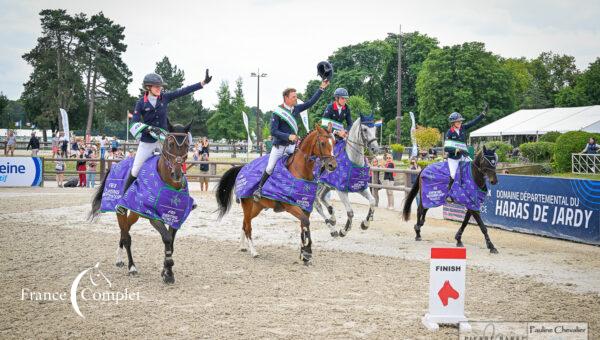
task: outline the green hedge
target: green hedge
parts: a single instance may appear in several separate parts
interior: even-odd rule
[[[553,165],[558,172],[571,172],[572,157],[571,154],[581,152],[585,147],[590,137],[595,137],[597,140],[600,139],[600,134],[595,134],[582,131],[571,131],[562,135],[556,140],[554,154],[554,161]]]
[[[500,162],[506,162],[508,161],[508,157],[509,155],[513,149],[512,145],[508,143],[500,141],[492,141],[485,143],[486,148],[497,148],[496,153]]]
[[[548,132],[540,137],[539,140],[541,142],[550,142],[554,143],[562,134],[560,132],[556,131],[550,131],[552,132]]]
[[[519,146],[520,152],[527,158],[531,161],[536,162],[550,161],[554,152],[555,143],[547,142],[530,142],[528,143],[524,143]]]

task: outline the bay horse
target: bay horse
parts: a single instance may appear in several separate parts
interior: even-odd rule
[[[310,229],[310,213],[297,206],[262,197],[257,203],[252,197],[240,199],[244,215],[240,243],[240,250],[245,252],[249,248],[251,256],[255,257],[259,255],[254,246],[252,238],[252,226],[251,221],[264,209],[270,208],[277,212],[285,211],[296,217],[300,221],[301,237],[301,246],[300,257],[307,266],[311,262],[312,255]],[[331,133],[331,126],[326,130],[316,124],[314,128],[304,139],[300,141],[294,152],[286,161],[286,166],[295,178],[313,181],[313,172],[316,160],[320,159],[328,170],[333,171],[337,165],[333,152],[335,141]],[[231,205],[232,191],[235,185],[237,176],[243,166],[234,166],[224,174],[219,182],[215,193],[217,202],[219,206],[219,221],[229,210]]]
[[[168,120],[168,133],[166,133],[157,167],[160,178],[163,182],[179,191],[188,182],[184,180],[183,167],[187,157],[189,146],[189,132],[193,121],[185,126],[178,124],[172,125]],[[137,274],[137,269],[134,263],[131,249],[132,241],[130,233],[130,229],[139,219],[140,215],[135,212],[125,210],[124,214],[116,213],[118,222],[121,232],[119,244],[117,250],[117,258],[115,264],[118,267],[124,267],[123,254],[124,247],[128,258],[128,266],[129,274],[133,275]],[[170,284],[175,282],[174,274],[172,268],[174,264],[173,257],[175,236],[178,229],[166,225],[160,220],[149,219],[150,224],[158,231],[161,236],[165,249],[164,265],[161,274],[164,282]],[[88,217],[92,219],[99,214],[100,210],[102,197],[107,178],[109,177],[107,172],[100,186],[97,190],[92,201],[92,208]]]
[[[489,178],[491,184],[495,186],[498,182],[496,174],[496,167],[498,158],[494,149],[487,149],[484,145],[482,150],[478,152],[470,166],[474,181],[480,190],[487,190],[486,183],[486,177]],[[456,247],[463,247],[462,239],[462,235],[472,215],[473,216],[485,238],[487,248],[494,254],[499,253],[493,244],[488,234],[487,228],[482,219],[479,211],[467,209],[464,219],[459,230],[455,235]],[[421,171],[418,175],[416,180],[404,201],[403,212],[403,220],[407,222],[410,218],[410,214],[412,202],[417,195],[422,193],[421,188],[422,184]],[[417,220],[414,228],[416,234],[415,241],[421,241],[421,228],[425,222],[425,217],[428,209],[423,207],[422,203],[422,199],[418,199]]]

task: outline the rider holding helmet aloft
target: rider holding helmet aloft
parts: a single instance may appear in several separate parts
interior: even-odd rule
[[[163,86],[167,85],[163,80],[161,76],[155,73],[147,74],[144,78],[143,83],[143,87],[145,91],[143,97],[138,100],[135,107],[130,128],[130,132],[136,139],[140,139],[130,175],[124,187],[124,193],[137,176],[140,169],[144,162],[149,158],[153,156],[154,150],[161,147],[160,141],[163,139],[168,127],[167,120],[169,102],[175,99],[189,94],[202,88],[211,81],[211,77],[207,68],[204,81],[169,92],[162,92]]]
[[[262,187],[272,173],[277,161],[285,154],[293,154],[295,147],[295,143],[298,139],[298,121],[301,121],[300,117],[300,113],[308,109],[316,103],[329,83],[333,74],[333,69],[330,63],[326,62],[320,62],[317,66],[318,73],[323,80],[319,88],[307,102],[297,105],[297,94],[295,89],[289,88],[283,91],[283,103],[275,109],[271,119],[271,133],[273,140],[273,146],[270,153],[268,163],[264,173],[262,175],[258,188],[254,191],[253,196],[254,200],[258,202],[262,197]]]
[[[347,131],[344,125],[345,121],[347,129],[352,126],[352,119],[350,111],[350,108],[347,103],[349,96],[348,91],[344,88],[337,88],[334,93],[334,101],[329,104],[326,108],[321,122],[322,126],[327,127],[331,122],[336,139],[345,139],[347,136]]]
[[[447,131],[444,144],[444,150],[448,155],[448,164],[450,172],[450,177],[449,188],[452,186],[458,166],[460,161],[465,161],[470,160],[468,149],[466,142],[466,137],[468,129],[475,125],[483,119],[486,113],[487,107],[487,103],[481,114],[471,121],[463,124],[464,119],[460,113],[456,112],[451,113],[448,119],[450,124],[450,129]]]

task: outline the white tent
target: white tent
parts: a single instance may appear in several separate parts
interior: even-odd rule
[[[600,104],[595,106],[537,109],[519,110],[492,123],[470,133],[470,138],[485,137],[522,136],[535,136],[542,135],[551,131],[557,131],[562,133],[570,131],[585,131],[589,132],[600,133]]]

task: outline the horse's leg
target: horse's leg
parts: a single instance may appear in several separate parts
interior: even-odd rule
[[[248,199],[242,199],[242,206],[244,213],[243,228],[246,241],[252,257],[258,257],[259,255],[254,246],[252,238],[252,229],[251,220],[259,214],[264,208],[261,202],[265,201],[265,199],[262,199],[257,203],[252,200]]]
[[[421,228],[424,224],[426,215],[428,208],[424,208],[421,203],[422,202],[419,202],[417,212],[417,222],[414,226],[414,228],[416,235],[415,240],[417,241],[421,241],[421,236],[420,231],[421,233]]]
[[[484,223],[478,211],[471,211],[471,213],[477,222],[479,226],[481,231],[483,234],[486,241],[487,248],[491,251],[489,252],[497,255],[498,251],[492,243],[487,231],[487,228]]]
[[[310,220],[308,215],[299,207],[285,204],[284,206],[287,212],[288,212],[300,220],[301,234],[301,242],[300,257],[305,265],[309,265],[311,261],[312,257],[312,248],[311,250],[312,241],[310,233]]]
[[[321,197],[321,194],[324,189],[324,185],[319,185],[316,195],[315,203],[313,206],[321,216],[324,220],[327,225],[329,226],[329,224],[327,224],[328,218],[323,209],[324,204]]]
[[[373,219],[374,210],[376,205],[376,201],[372,194],[370,190],[367,186],[363,191],[360,192],[361,195],[369,200],[369,210],[367,215],[365,219],[361,223],[361,229],[365,230],[369,228],[370,224],[370,223]]]
[[[465,217],[462,223],[460,228],[457,232],[455,236],[455,240],[457,241],[456,246],[459,247],[464,247],[464,245],[462,242],[461,238],[464,231],[466,227],[467,226],[471,216],[471,211],[467,210]]]
[[[161,236],[163,242],[165,247],[165,254],[163,270],[162,269],[161,275],[165,283],[175,283],[174,275],[172,269],[174,262],[172,257],[173,251],[173,239],[174,233],[167,229],[164,223],[158,220],[150,220],[151,225],[158,231]]]
[[[344,228],[339,231],[341,237],[343,237],[347,235],[352,226],[353,212],[352,208],[350,204],[349,199],[348,192],[346,192],[338,191],[338,195],[340,199],[344,205],[347,213],[347,220],[345,225]]]
[[[247,245],[245,233],[245,229],[244,227],[245,223],[243,221],[243,225],[241,229],[240,241],[240,245],[239,250],[243,252],[246,252],[247,250]]]
[[[327,199],[327,195],[332,189],[326,186],[324,186],[324,188],[320,195],[322,201],[327,209],[327,210],[330,215],[329,219],[324,220],[332,232],[335,231],[333,228],[336,224],[336,219],[335,212],[333,207]],[[331,236],[337,236],[337,232],[336,231],[336,235],[331,234],[333,235]]]
[[[140,216],[135,213],[131,212],[128,214],[117,214],[117,218],[121,231],[121,238],[119,246],[119,249],[117,249],[117,260],[116,265],[120,267],[119,262],[120,260],[122,266],[122,252],[121,248],[124,247],[127,253],[128,261],[128,266],[129,274],[133,275],[137,274],[137,269],[134,263],[132,255],[131,246],[132,242],[130,233],[129,232],[133,224],[136,223]]]

